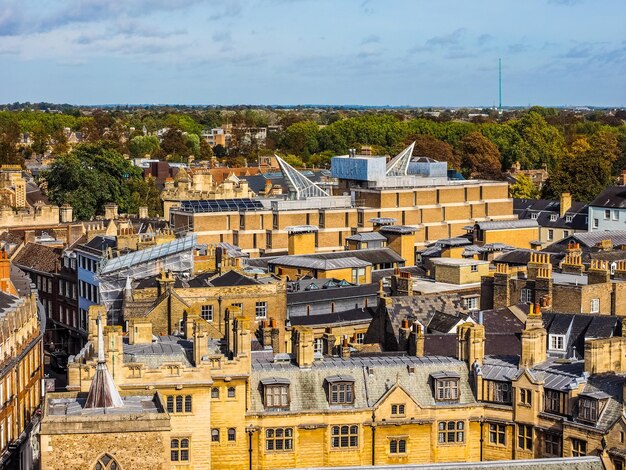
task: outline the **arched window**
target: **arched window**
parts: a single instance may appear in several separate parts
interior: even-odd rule
[[[228,441],[235,441],[236,439],[236,430],[233,428],[229,428],[228,431]]]
[[[220,433],[219,429],[215,428],[211,430],[211,438],[212,442],[219,442],[220,440]]]
[[[94,470],[119,470],[121,468],[117,462],[110,454],[105,454],[99,458],[94,466]]]
[[[227,391],[227,394],[229,398],[234,398],[235,396],[235,387],[229,387]]]
[[[191,413],[192,411],[192,398],[190,395],[186,395],[185,398],[185,412],[187,413]]]
[[[215,399],[219,399],[220,395],[219,388],[215,387],[213,387],[211,391],[211,398]]]
[[[183,411],[183,396],[179,395],[177,396],[176,397],[176,413],[182,413]]]

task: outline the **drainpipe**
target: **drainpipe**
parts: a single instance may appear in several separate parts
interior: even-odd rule
[[[375,416],[375,412],[373,412],[372,415],[372,439],[371,456],[372,461],[371,463],[373,467],[375,464],[375,437],[376,431]]]
[[[249,439],[249,445],[248,449],[249,457],[249,470],[253,470],[253,455],[252,439],[254,431],[254,429],[252,426],[248,426],[246,429]]]

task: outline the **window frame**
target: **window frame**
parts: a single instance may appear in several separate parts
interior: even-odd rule
[[[563,414],[562,405],[562,393],[558,391],[549,389],[544,389],[544,412],[556,414]]]
[[[236,437],[237,431],[236,433],[236,428],[228,428],[227,433],[227,442],[236,442]]]
[[[406,404],[404,403],[394,403],[396,404],[391,404],[390,411],[391,409],[391,413],[390,413],[392,417],[405,417],[406,415]]]
[[[170,462],[188,462],[191,460],[190,455],[190,437],[176,437],[171,439],[170,440]]]
[[[266,319],[267,317],[268,305],[267,301],[257,301],[255,304],[255,319],[259,320],[260,319]],[[259,314],[259,312],[262,312],[262,315]]]
[[[489,423],[489,443],[495,445],[502,446],[506,446],[506,425],[497,423]]]
[[[599,415],[599,404],[598,400],[592,398],[584,397],[580,397],[578,404],[578,411],[577,416],[579,420],[591,423],[597,423]]]
[[[214,306],[211,304],[205,304],[201,306],[201,312],[200,314],[201,318],[208,322],[213,322],[214,320]]]
[[[331,426],[330,436],[332,449],[357,449],[359,446],[359,425],[345,425],[339,425]]]
[[[288,409],[290,406],[290,388],[289,384],[270,384],[266,385],[263,385],[264,399],[264,404],[265,408],[278,409]],[[278,404],[275,403],[271,404],[269,403],[270,399],[274,400],[278,398],[279,402]]]
[[[520,303],[522,303],[529,304],[533,302],[533,289],[524,287],[520,291]]]
[[[587,456],[587,441],[575,438],[571,438],[571,447],[572,457],[580,457]]]
[[[532,389],[520,388],[519,400],[518,403],[525,406],[532,406]]]
[[[517,424],[517,448],[522,450],[531,451],[533,450],[533,436],[534,432],[533,426],[529,425],[521,424]]]
[[[330,405],[345,406],[354,405],[354,381],[343,380],[341,381],[333,381],[328,384],[328,401]]]
[[[407,444],[408,438],[404,436],[398,437],[389,437],[389,454],[394,456],[399,455],[406,455],[408,452],[408,448]]]
[[[466,429],[465,425],[465,421],[459,420],[448,420],[444,421],[439,421],[438,426],[438,440],[437,438],[438,445],[455,444],[460,444],[465,442],[465,433]]]
[[[219,428],[212,428],[211,431],[211,442],[220,442],[221,437]]]
[[[265,450],[269,452],[292,452],[294,449],[293,445],[294,443],[294,428],[288,426],[286,427],[266,428],[264,435],[265,437]]]
[[[566,335],[551,334],[549,336],[549,350],[565,352],[566,351],[565,336]]]
[[[227,388],[227,398],[236,398],[236,388],[232,386]]]
[[[459,383],[459,378],[442,378],[440,379],[435,379],[435,400],[442,402],[451,402],[458,401],[460,396]]]
[[[561,435],[555,433],[545,432],[544,435],[544,450],[547,455],[561,457],[562,455],[562,439]]]
[[[599,313],[600,311],[600,299],[598,298],[592,298],[590,301],[590,313],[594,314],[595,313]]]

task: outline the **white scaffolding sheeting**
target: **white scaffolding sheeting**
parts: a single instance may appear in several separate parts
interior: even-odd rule
[[[121,321],[122,293],[129,280],[138,280],[150,277],[158,274],[162,271],[182,272],[192,273],[194,260],[193,251],[197,244],[197,235],[193,234],[183,238],[142,250],[137,251],[108,260],[103,262],[97,275],[100,285],[100,301],[105,306],[108,313],[108,320],[113,324],[117,324]]]

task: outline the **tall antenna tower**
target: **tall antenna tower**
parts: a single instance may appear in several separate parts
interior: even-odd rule
[[[499,75],[499,104],[498,111],[499,109],[499,114],[502,114],[502,66],[501,68],[502,62],[500,57],[499,59],[498,67]]]

